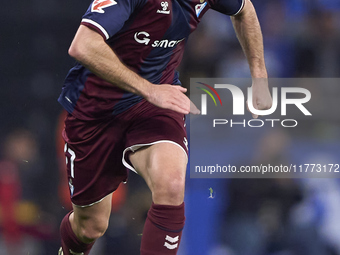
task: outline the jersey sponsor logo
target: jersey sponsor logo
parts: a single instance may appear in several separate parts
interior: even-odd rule
[[[172,48],[176,46],[178,44],[186,38],[182,38],[184,39],[176,40],[166,40],[168,39],[162,40],[156,40],[152,42],[151,47],[158,48]],[[136,32],[134,35],[134,37],[135,41],[141,44],[149,45],[150,41],[151,41],[150,38],[147,38],[151,35],[150,34],[144,31],[140,32]]]
[[[134,36],[134,38],[138,43],[148,45],[150,41],[150,39],[146,37],[149,37],[150,36],[149,33],[143,31],[141,32],[136,32]],[[146,36],[142,38],[141,38],[142,36]]]
[[[201,4],[197,4],[195,7],[196,15],[198,18],[200,14],[206,6],[207,4],[207,2],[205,2]]]
[[[168,2],[164,1],[165,2],[161,2],[161,4],[162,10],[157,10],[157,13],[168,14],[170,14],[170,10],[168,10],[168,4],[169,6]]]
[[[114,0],[96,0],[92,3],[91,10],[93,12],[104,13],[104,11],[103,9],[110,6],[116,5],[118,3]]]

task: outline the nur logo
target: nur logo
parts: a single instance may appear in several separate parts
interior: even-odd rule
[[[225,96],[224,92],[226,88],[232,95],[232,102],[233,106],[232,115],[245,115],[245,104],[251,113],[260,116],[267,116],[273,114],[277,109],[279,105],[281,106],[281,116],[287,116],[287,105],[295,105],[297,109],[301,111],[304,116],[313,116],[304,105],[310,101],[311,97],[310,91],[304,88],[296,87],[280,87],[281,97],[279,99],[279,92],[277,87],[272,87],[272,104],[270,109],[258,109],[253,106],[253,92],[252,87],[247,87],[247,100],[242,90],[237,86],[230,84],[214,84],[214,87],[201,82],[195,82],[204,86],[200,87],[195,87],[205,92],[205,94],[201,94],[201,115],[207,115],[207,95],[210,96],[216,107],[218,104],[216,97],[217,97],[222,107],[222,102],[220,96],[215,89],[223,89],[221,96]],[[241,122],[233,120],[229,120],[221,118],[213,118],[213,128],[217,125],[224,125],[230,123],[231,128],[235,125],[241,125],[245,127],[247,123],[249,127],[262,127],[267,122],[271,123],[271,127],[274,127],[276,122],[280,122],[283,127],[296,127],[298,124],[297,120],[293,119],[283,119],[283,120],[275,118],[260,120],[262,119],[252,119],[248,121],[245,119]],[[289,94],[295,94],[293,98],[288,97]],[[295,109],[295,117],[298,114]],[[287,123],[293,123],[292,125],[288,125]],[[279,102],[281,98],[281,105]]]
[[[202,115],[206,115],[207,113],[207,96],[206,94],[202,94],[201,97],[201,113]],[[219,101],[221,106],[222,106],[222,102],[220,97],[216,90],[211,86],[207,84],[200,82],[196,82],[198,83],[205,86],[206,87],[212,91],[217,97]],[[202,90],[208,94],[213,100],[215,104],[216,107],[217,105],[217,103],[214,96],[213,95],[210,91],[206,89],[201,87],[197,87],[197,88]]]

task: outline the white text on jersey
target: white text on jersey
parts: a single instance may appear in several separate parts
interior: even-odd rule
[[[166,39],[164,40],[156,40],[150,45],[155,48],[157,48],[155,47],[166,48],[172,48],[174,47],[185,39],[184,37],[183,39],[177,40],[170,40],[170,41]],[[134,36],[135,41],[141,44],[149,45],[150,41],[150,40],[148,37],[150,36],[148,32],[143,31],[141,32],[136,32]],[[143,36],[145,37],[142,37]]]

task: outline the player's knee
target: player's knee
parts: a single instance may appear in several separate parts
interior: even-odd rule
[[[153,198],[155,203],[158,203],[172,205],[178,205],[182,203],[184,199],[185,179],[180,177],[175,177],[177,178],[168,178],[159,183],[154,184],[153,194]]]
[[[80,240],[86,243],[90,243],[96,240],[100,237],[103,236],[106,231],[108,227],[108,222],[103,220],[101,221],[91,221],[86,224],[85,224],[80,227],[79,236]]]

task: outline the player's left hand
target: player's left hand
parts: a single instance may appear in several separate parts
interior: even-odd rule
[[[257,79],[253,79],[252,86],[252,99],[254,108],[258,110],[266,110],[271,108],[272,104],[272,98],[269,90],[268,83],[268,79],[266,78],[255,78]],[[252,112],[252,117],[256,119],[259,116],[253,113]],[[248,101],[247,104],[247,108],[250,113],[249,107],[248,109]]]
[[[147,101],[161,108],[173,110],[180,113],[184,114],[188,114],[190,113],[194,114],[198,114],[201,112],[197,108],[192,102],[184,93],[187,92],[187,89],[178,85],[165,84],[157,85],[152,84],[149,88],[148,92],[145,97]]]

